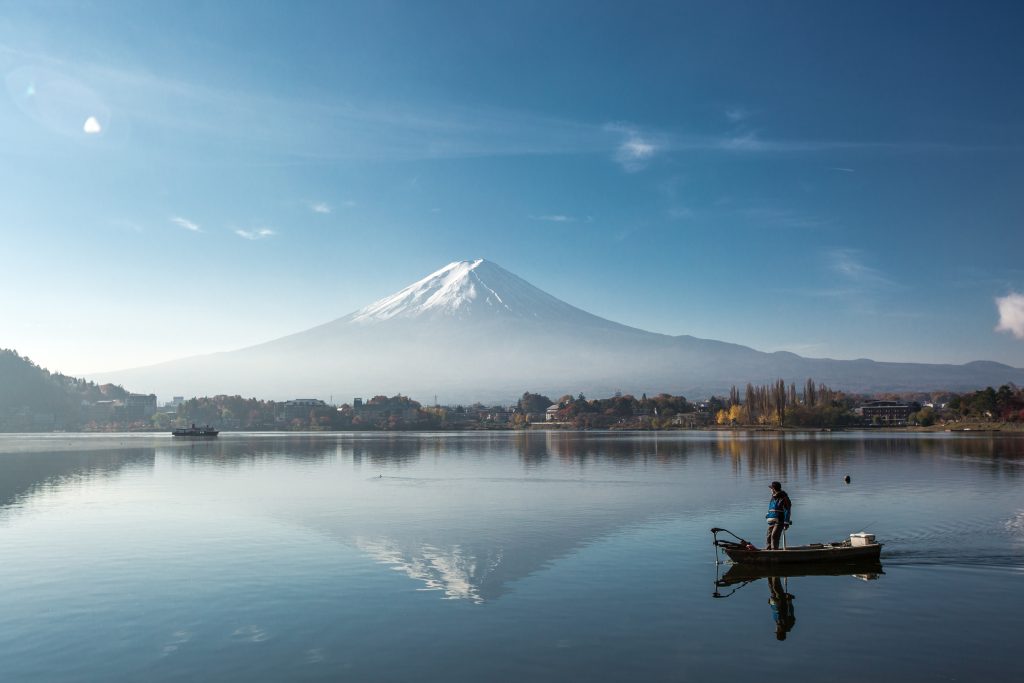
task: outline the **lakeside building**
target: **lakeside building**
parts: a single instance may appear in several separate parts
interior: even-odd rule
[[[121,419],[130,421],[141,420],[148,418],[155,414],[157,409],[157,396],[154,394],[141,394],[129,393],[123,400],[123,404],[120,408],[119,415]]]
[[[886,426],[906,426],[910,415],[912,411],[911,406],[896,401],[886,400],[878,400],[865,403],[856,409],[857,413],[861,415],[867,424]]]
[[[176,412],[178,408],[184,401],[184,396],[174,396],[172,400],[166,402],[162,407],[165,412],[171,413]]]
[[[319,399],[293,399],[277,405],[275,413],[275,420],[279,422],[289,422],[295,419],[309,419],[311,410],[324,409],[328,407],[326,403]]]

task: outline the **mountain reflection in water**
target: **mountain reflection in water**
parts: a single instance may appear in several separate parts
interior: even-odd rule
[[[798,478],[808,487],[837,480],[867,457],[886,462],[887,478],[899,480],[924,462],[949,459],[957,466],[1004,478],[1019,478],[1024,462],[1024,439],[992,437],[970,438],[873,433],[851,436],[831,434],[711,433],[518,432],[478,433],[231,434],[214,441],[177,442],[159,438],[95,438],[88,449],[19,453],[15,442],[0,443],[1,454],[0,507],[18,506],[36,496],[115,477],[125,467],[153,469],[156,462],[193,468],[192,472],[264,468],[272,475],[274,492],[284,485],[302,492],[300,500],[279,494],[260,496],[267,483],[262,478],[214,489],[200,488],[190,502],[203,506],[203,496],[227,499],[258,514],[293,523],[358,550],[448,598],[480,603],[504,595],[508,586],[599,538],[652,520],[762,504],[759,500],[737,499],[726,488],[686,483],[724,465],[731,476],[753,481]],[[947,561],[949,552],[931,560],[907,553],[907,542],[928,540],[935,529],[922,526],[895,536],[895,560]],[[1019,510],[1000,524],[1019,543],[1024,531]],[[873,486],[869,476],[857,474],[853,485]],[[798,498],[796,515],[800,522],[807,504]],[[499,466],[479,467],[481,457]],[[309,476],[307,467],[325,476]],[[757,524],[760,514],[746,518]]]
[[[872,652],[856,666],[829,669],[834,681],[996,678],[1015,665],[1016,620],[1024,605],[1019,583],[1024,566],[1024,511],[1020,499],[1024,438],[1002,435],[849,433],[781,435],[763,432],[527,432],[452,433],[224,434],[213,442],[178,442],[165,435],[76,435],[0,436],[0,530],[5,550],[0,579],[0,680],[111,681],[429,680],[628,680],[731,679],[778,667],[779,645],[801,661],[845,661],[851,652]],[[768,481],[781,480],[795,503],[789,544],[840,539],[866,529],[884,543],[884,581],[853,580],[881,575],[881,567],[843,567],[841,576],[775,570],[750,577],[741,565],[727,570],[715,590],[730,600],[707,600],[715,553],[706,530],[723,525],[751,539],[763,534]],[[818,680],[820,669],[786,673],[796,680]]]

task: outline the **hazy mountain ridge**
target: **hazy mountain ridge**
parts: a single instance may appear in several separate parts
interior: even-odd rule
[[[784,379],[802,385],[807,377],[850,391],[965,390],[1011,382],[1024,384],[1024,370],[986,360],[956,365],[805,358],[789,352],[764,353],[741,345],[683,335],[675,337],[641,330],[603,319],[553,297],[493,263],[481,259],[453,263],[387,297],[346,316],[307,330],[240,350],[187,358],[153,366],[103,374],[102,379],[158,392],[160,396],[227,393],[284,399],[302,396],[344,398],[401,392],[427,401],[435,394],[444,402],[511,399],[528,389],[557,396],[567,392],[607,396],[617,390],[634,393],[663,391],[696,397],[726,393],[730,386]]]

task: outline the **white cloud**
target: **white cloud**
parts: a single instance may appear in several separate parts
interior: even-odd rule
[[[1000,332],[1009,332],[1016,338],[1024,340],[1024,294],[1012,292],[1005,297],[997,297],[995,301],[999,314],[999,323],[994,330]]]
[[[609,131],[621,134],[624,138],[616,150],[614,157],[626,172],[633,173],[643,170],[648,163],[659,150],[659,146],[649,139],[642,136],[636,128],[628,125],[618,124],[609,124],[605,128]]]
[[[353,207],[357,206],[357,202],[353,200],[349,199],[342,202],[343,203],[341,204],[347,208],[353,208]]]
[[[847,167],[828,167],[829,171],[830,170],[847,173],[854,173],[855,169]]]
[[[102,127],[98,120],[93,116],[89,116],[83,124],[83,131],[87,134],[97,134],[102,132]]]
[[[652,144],[645,141],[638,137],[631,137],[620,146],[620,151],[627,157],[632,160],[644,160],[650,158],[654,154],[656,147]]]
[[[573,222],[577,219],[571,216],[560,214],[548,214],[550,215],[530,216],[535,220],[562,223],[569,222]]]
[[[236,229],[235,234],[243,238],[250,240],[260,240],[277,234],[272,229],[266,228],[259,228],[261,229],[252,230]]]
[[[332,208],[327,203],[323,202],[310,203],[309,207],[313,212],[321,214],[329,214],[332,212]]]
[[[169,220],[180,227],[193,232],[201,232],[200,226],[192,221],[182,217],[173,217]]]

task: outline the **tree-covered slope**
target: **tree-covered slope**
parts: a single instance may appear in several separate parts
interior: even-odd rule
[[[101,386],[87,380],[70,377],[41,368],[26,357],[22,357],[14,350],[0,349],[0,431],[13,431],[33,428],[41,422],[51,424],[55,428],[73,428],[79,425],[82,404],[123,398],[128,394],[123,388],[110,384]]]

